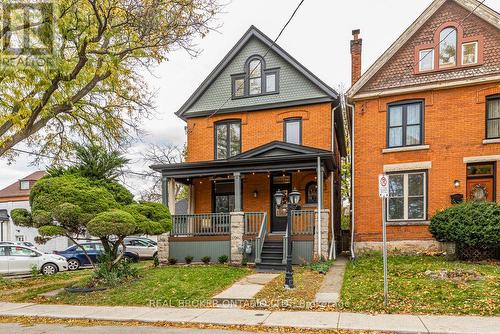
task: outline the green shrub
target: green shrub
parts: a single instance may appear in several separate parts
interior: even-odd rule
[[[438,241],[449,242],[454,242],[459,245],[463,245],[481,249],[486,249],[500,247],[500,205],[490,202],[481,202],[473,201],[452,206],[436,213],[431,219],[429,230]]]
[[[170,265],[175,265],[177,263],[177,259],[175,258],[169,258],[168,261]]]
[[[205,256],[201,258],[202,262],[205,264],[209,264],[211,260],[211,257],[209,256]]]
[[[187,256],[183,259],[185,259],[186,264],[190,264],[193,260],[193,256]]]
[[[320,261],[311,263],[308,266],[310,270],[318,272],[324,274],[326,274],[330,268],[333,264],[333,261],[331,260],[325,260],[323,257]]]
[[[111,264],[112,260],[113,261],[111,256],[106,254],[99,257],[97,265],[94,271],[93,271],[91,283],[90,282],[91,287],[115,287],[125,282],[138,277],[139,273],[138,269],[133,267],[131,263],[123,258],[117,265],[113,266]]]
[[[224,264],[228,262],[228,256],[226,255],[222,255],[218,257],[218,261],[220,264]]]
[[[153,259],[153,267],[157,268],[158,266],[159,268],[160,262],[158,256],[154,256]]]

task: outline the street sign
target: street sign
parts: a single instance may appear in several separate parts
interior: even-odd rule
[[[388,176],[384,174],[379,174],[378,179],[379,193],[379,197],[384,198],[390,197],[389,196],[389,185]]]

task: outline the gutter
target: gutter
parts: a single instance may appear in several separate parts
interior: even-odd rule
[[[351,204],[351,243],[350,247],[351,255],[351,259],[355,259],[354,243],[355,229],[355,210],[354,191],[355,193],[354,186],[354,169],[355,163],[354,159],[355,147],[354,142],[355,142],[354,138],[355,122],[354,118],[355,114],[355,105],[348,103],[347,98],[345,103],[348,108],[351,108],[351,123],[352,121],[351,130],[351,162]]]

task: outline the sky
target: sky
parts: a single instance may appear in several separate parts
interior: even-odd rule
[[[277,43],[301,63],[326,83],[337,90],[341,86],[347,89],[350,84],[350,72],[351,64],[349,43],[352,37],[351,33],[352,29],[360,29],[363,41],[362,66],[364,71],[380,56],[433,0],[351,0],[347,1],[333,0],[305,0],[293,19],[279,39]],[[197,48],[202,51],[198,57],[193,58],[184,51],[173,52],[168,60],[154,69],[152,75],[147,74],[146,79],[152,90],[157,92],[155,117],[143,121],[142,127],[148,134],[128,150],[128,155],[132,160],[131,170],[142,171],[148,167],[141,161],[139,153],[144,150],[148,143],[183,145],[186,139],[184,128],[185,123],[173,115],[252,24],[274,40],[300,0],[234,0],[226,4],[222,12],[214,23],[221,26],[218,31],[209,33],[205,38],[197,40]],[[0,157],[0,189],[12,183],[36,170],[45,167],[29,165],[32,157],[21,155],[11,164]],[[126,183],[133,193],[137,193],[147,185],[142,181],[129,176]],[[500,9],[500,0],[486,0],[485,4],[497,10]]]

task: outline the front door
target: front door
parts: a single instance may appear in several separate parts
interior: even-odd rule
[[[466,196],[468,200],[479,200],[494,201],[496,200],[495,187],[495,163],[481,163],[479,164],[469,164],[467,167],[467,196]]]
[[[287,223],[287,214],[288,194],[292,191],[291,180],[291,174],[281,174],[279,175],[271,175],[271,206],[272,210],[271,215],[271,232],[285,232]],[[285,196],[282,205],[279,206],[275,204],[274,194],[279,190],[285,194]]]

